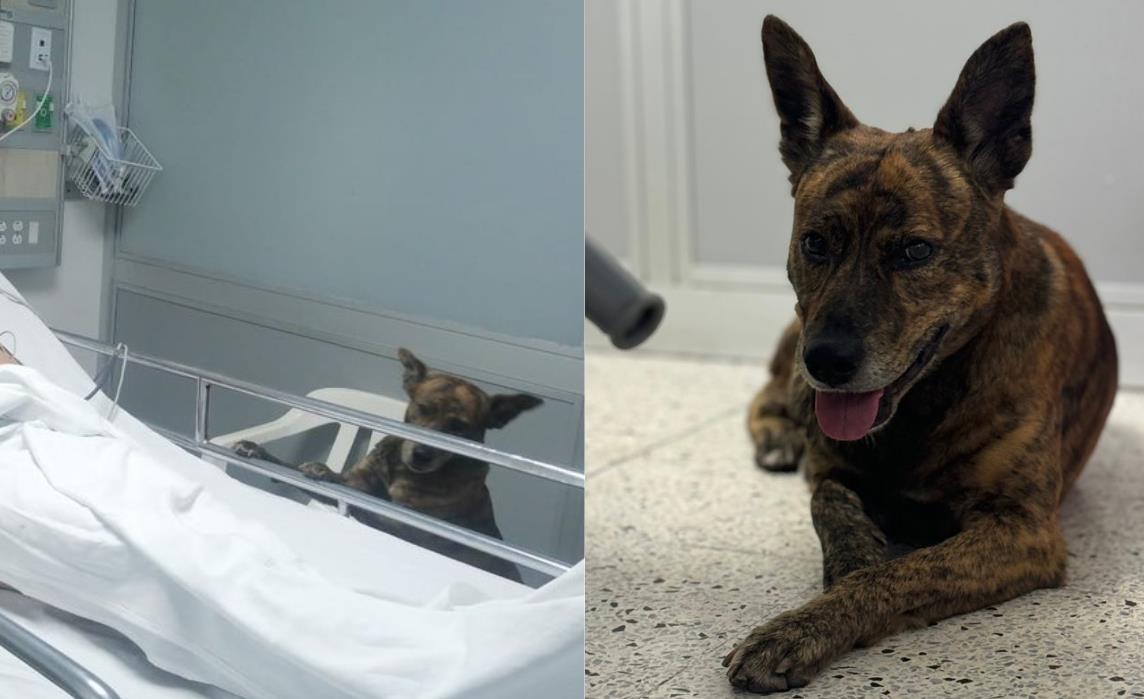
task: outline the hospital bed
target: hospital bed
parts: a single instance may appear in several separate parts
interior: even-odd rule
[[[286,467],[245,459],[212,441],[207,429],[212,391],[230,391],[376,433],[391,434],[582,490],[583,473],[312,397],[292,394],[69,334],[49,332],[6,279],[0,278],[0,329],[13,333],[19,359],[75,396],[86,396],[95,385],[64,346],[97,354],[126,368],[128,382],[133,367],[145,367],[190,381],[195,387],[194,423],[189,436],[147,426],[116,406],[106,394],[96,393],[91,405],[116,415],[111,423],[179,473],[202,483],[223,506],[263,525],[340,591],[382,600],[402,615],[451,620],[441,609],[498,629],[497,613],[523,620],[518,632],[536,622],[536,643],[512,637],[440,638],[445,659],[472,655],[482,666],[433,690],[433,696],[510,697],[573,697],[581,695],[583,626],[575,607],[583,607],[583,565],[566,562],[452,525],[339,485],[313,481]],[[138,639],[104,625],[97,608],[90,615],[37,601],[34,594],[0,591],[0,644],[21,661],[0,665],[0,689],[9,681],[27,699],[69,696],[106,699],[210,697],[230,699],[252,695],[227,691],[191,673],[166,672],[179,662],[158,663],[143,657]],[[468,546],[554,579],[536,591],[460,563],[358,524],[344,515],[354,507]],[[220,463],[277,480],[338,504],[338,513],[316,510],[238,483],[216,465]],[[495,654],[497,643],[504,643],[504,657]],[[369,696],[341,688],[345,696]],[[158,639],[176,645],[181,639]],[[344,696],[331,688],[329,696]],[[534,653],[531,644],[545,648]]]

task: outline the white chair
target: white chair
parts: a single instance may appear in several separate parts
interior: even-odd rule
[[[212,438],[210,443],[229,448],[239,441],[248,440],[261,445],[335,423],[339,425],[333,444],[325,462],[331,470],[340,473],[346,466],[359,428],[340,423],[328,418],[292,408],[279,418],[266,423]],[[383,417],[399,420],[403,420],[406,407],[406,401],[354,389],[333,387],[318,389],[307,394],[308,397]],[[372,431],[366,450],[372,449],[384,435]]]

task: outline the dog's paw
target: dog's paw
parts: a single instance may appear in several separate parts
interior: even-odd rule
[[[802,457],[805,446],[804,432],[787,419],[770,419],[760,431],[761,436],[756,445],[755,459],[757,466],[765,470],[775,472],[788,472],[796,470]]]
[[[845,648],[846,644],[831,635],[829,623],[816,623],[813,617],[803,610],[796,610],[781,615],[764,625],[753,630],[745,640],[723,658],[730,684],[738,688],[760,693],[776,692],[806,686],[819,671]]]
[[[244,458],[260,460],[269,460],[267,451],[258,444],[254,442],[246,440],[242,440],[232,445],[232,451],[239,456]]]
[[[324,464],[319,462],[306,462],[297,468],[308,478],[321,481],[337,481],[337,474]]]

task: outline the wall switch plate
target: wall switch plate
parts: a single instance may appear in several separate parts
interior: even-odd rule
[[[0,62],[5,63],[11,63],[13,59],[15,28],[11,22],[2,21],[0,24]]]
[[[51,57],[51,47],[52,35],[51,30],[34,26],[31,30],[29,65],[30,69],[49,71],[49,64]]]

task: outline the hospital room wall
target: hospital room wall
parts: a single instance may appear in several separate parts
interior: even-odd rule
[[[58,267],[8,271],[6,275],[50,326],[100,339],[106,335],[112,244],[107,232],[107,206],[81,199],[70,199],[64,203],[60,263]],[[70,93],[96,103],[113,99],[119,0],[82,0],[74,4],[71,42]]]
[[[866,123],[893,130],[930,125],[972,50],[996,31],[1017,19],[1030,22],[1037,56],[1037,103],[1033,113],[1034,155],[1007,200],[1015,209],[1060,230],[1083,257],[1105,303],[1121,348],[1144,343],[1144,267],[1138,264],[1144,178],[1138,155],[1144,147],[1138,116],[1144,108],[1144,93],[1122,89],[1144,81],[1138,28],[1144,20],[1144,4],[1122,0],[1100,0],[1084,6],[1023,0],[1005,3],[975,2],[939,5],[898,0],[795,2],[676,0],[660,3],[623,3],[589,0],[587,4],[587,200],[588,230],[667,297],[669,313],[649,348],[762,359],[794,311],[785,269],[792,211],[787,174],[777,152],[779,128],[763,66],[758,30],[767,11],[783,17],[809,41],[828,80],[853,112]],[[1144,353],[1122,353],[1122,382],[1144,387]],[[601,345],[605,341],[589,328],[588,342]],[[941,26],[941,32],[915,31],[920,26]]]
[[[490,391],[538,394],[546,404],[487,436],[491,446],[583,468],[582,273],[582,8],[577,0],[502,0],[477,9],[469,4],[356,2],[332,14],[320,3],[136,1],[127,99],[128,121],[166,167],[139,206],[121,218],[111,285],[113,337],[132,348],[300,394],[324,387],[351,387],[402,398],[397,347],[410,347],[433,368],[470,377]],[[496,468],[489,484],[506,540],[572,561],[582,556],[582,492]],[[189,430],[190,393],[139,373],[128,377],[124,403],[129,409],[171,429]],[[213,435],[270,420],[282,410],[221,395],[211,403]],[[347,45],[347,58],[316,50],[334,35]],[[320,104],[300,104],[298,88],[309,86],[323,96]]]

